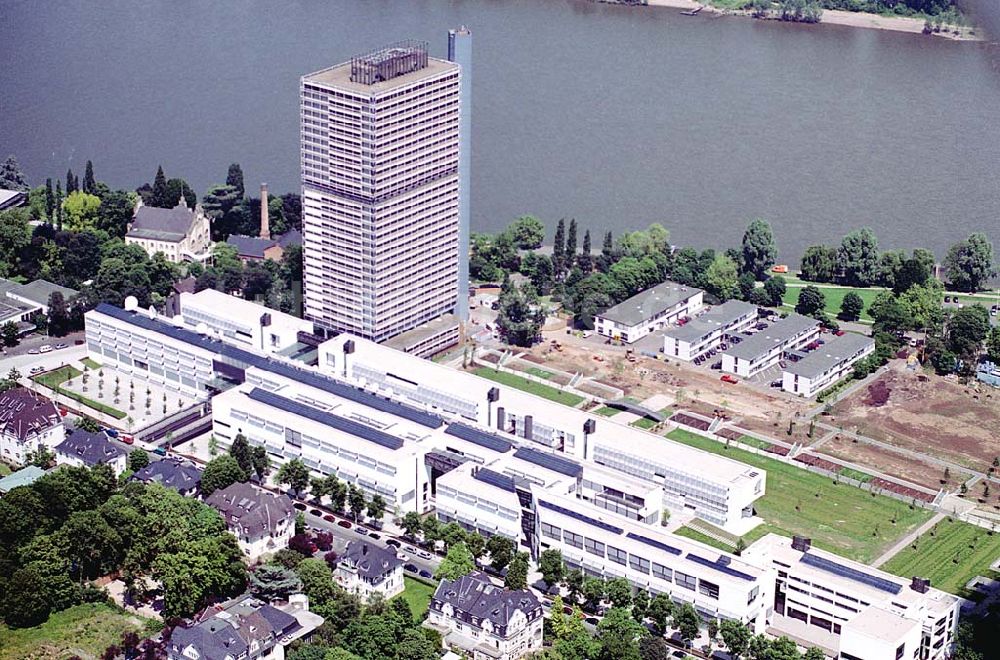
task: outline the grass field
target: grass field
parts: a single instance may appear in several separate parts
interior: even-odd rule
[[[844,467],[838,472],[841,476],[853,479],[863,483],[870,481],[874,477],[871,475],[848,467]]]
[[[989,535],[988,530],[963,522],[943,519],[931,531],[923,535],[892,558],[881,568],[902,577],[920,576],[930,578],[933,587],[964,596],[964,585],[970,579],[978,575],[1000,577],[990,571],[988,566],[1000,556],[1000,534]]]
[[[583,401],[583,397],[548,386],[507,372],[501,372],[489,367],[479,367],[473,372],[477,375],[493,381],[519,389],[568,406],[574,406]]]
[[[618,409],[608,406],[603,406],[591,412],[595,414],[607,417],[611,417],[622,411]]]
[[[414,616],[418,621],[423,619],[428,608],[429,602],[434,592],[436,587],[408,575],[404,577],[405,584],[404,591],[395,598],[403,598],[409,605]]]
[[[53,658],[65,658],[75,655],[92,658],[100,657],[108,646],[119,643],[124,632],[134,631],[146,637],[146,620],[135,615],[123,613],[109,606],[101,604],[84,604],[53,614],[45,624],[32,628],[11,630],[0,624],[0,660],[39,660]]]
[[[551,372],[537,367],[531,367],[527,369],[527,373],[529,373],[533,375],[547,380],[551,379],[556,375]]]
[[[825,297],[825,310],[828,316],[835,318],[840,311],[843,299],[848,293],[853,291],[859,295],[865,303],[860,319],[871,323],[872,319],[868,312],[869,307],[876,297],[884,289],[878,288],[851,288],[825,284],[818,287]],[[789,285],[783,297],[784,307],[793,312],[799,296],[799,292],[810,283]]]
[[[631,426],[647,430],[651,429],[658,423],[648,417],[643,417],[631,423]],[[665,408],[659,411],[666,419],[670,416],[670,408]]]
[[[855,560],[870,563],[886,546],[932,517],[930,512],[885,496],[871,494],[856,487],[836,483],[833,479],[766,457],[732,447],[682,429],[676,429],[667,435],[671,439],[767,470],[766,494],[755,502],[755,509],[768,525],[766,530],[757,529],[744,539],[747,543],[770,531],[786,535],[798,534],[810,537],[816,546]]]
[[[69,365],[31,378],[37,382],[51,389],[88,407],[118,419],[123,419],[127,417],[127,413],[79,394],[73,391],[62,388],[61,384],[66,381],[80,376],[82,372]]]
[[[701,542],[707,545],[726,552],[733,552],[734,546],[711,537],[699,531],[686,526],[682,526],[673,532],[675,535]]]
[[[12,471],[10,467],[3,463],[0,463],[0,477],[8,476]]]
[[[100,369],[102,365],[89,357],[85,357],[79,360],[91,370],[96,370]]]

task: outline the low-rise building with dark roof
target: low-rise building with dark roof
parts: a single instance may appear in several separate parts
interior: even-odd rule
[[[404,591],[403,563],[389,550],[363,540],[355,540],[349,542],[337,568],[335,577],[346,589],[359,595],[364,601],[376,592],[382,593],[387,599]]]
[[[226,488],[212,492],[204,502],[220,512],[228,528],[236,537],[240,547],[251,562],[265,553],[276,551],[286,547],[294,531],[295,510],[288,495],[274,495],[246,483],[234,483]]]
[[[441,580],[429,604],[427,625],[441,633],[446,644],[460,649],[477,660],[515,660],[542,647],[543,612],[539,600],[528,590],[510,590],[494,585],[488,576],[481,572],[475,571],[456,580]]]
[[[5,462],[17,465],[25,464],[28,454],[36,452],[41,446],[51,450],[64,440],[65,432],[62,418],[54,402],[32,391],[22,387],[16,387],[0,394],[0,456]]]
[[[22,191],[6,189],[0,188],[0,211],[27,205],[27,193]]]
[[[176,457],[170,457],[153,462],[136,472],[131,478],[146,483],[157,483],[177,491],[183,496],[192,496],[196,495],[200,487],[202,471],[193,464]]]
[[[199,204],[191,211],[182,197],[174,208],[168,209],[152,207],[140,204],[136,210],[125,238],[126,243],[140,245],[151,257],[158,252],[162,252],[168,260],[175,263],[187,262],[206,262],[211,256],[210,221]]]
[[[22,305],[31,307],[31,314],[39,311],[45,314],[49,314],[49,301],[52,294],[57,292],[61,294],[66,303],[78,295],[78,291],[49,282],[43,279],[38,279],[26,284],[18,284],[6,290],[7,298]]]
[[[232,235],[228,237],[227,244],[235,248],[240,259],[244,261],[260,261],[269,260],[280,261],[287,247],[302,244],[302,233],[293,229],[279,236],[271,238],[242,235]]]
[[[323,618],[308,611],[308,599],[302,594],[290,596],[288,603],[277,607],[251,597],[242,597],[228,604],[209,607],[192,621],[173,630],[168,649],[167,660],[279,660],[285,657],[285,647],[297,640],[306,638],[323,623]]]
[[[85,467],[92,468],[101,464],[106,464],[111,467],[116,477],[121,475],[125,471],[127,464],[127,455],[126,451],[113,442],[102,432],[90,432],[77,429],[63,440],[55,449],[57,464],[64,464],[79,467]]]

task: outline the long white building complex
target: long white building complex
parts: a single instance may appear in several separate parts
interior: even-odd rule
[[[875,351],[875,343],[873,339],[859,334],[848,333],[827,342],[798,361],[788,364],[783,372],[782,385],[784,391],[806,397],[812,397],[833,384],[848,374],[857,362]]]
[[[738,300],[730,300],[715,307],[688,323],[671,328],[664,332],[664,355],[685,361],[689,361],[720,345],[731,335],[739,333],[752,326],[758,317],[757,306]]]
[[[704,291],[668,280],[658,285],[637,294],[597,315],[595,319],[595,329],[598,334],[627,343],[633,343],[654,331],[665,327],[695,313],[702,307]]]
[[[744,339],[739,343],[727,349],[722,355],[722,370],[746,378],[751,377],[777,364],[784,357],[785,353],[799,349],[816,340],[820,333],[819,321],[792,312],[787,316],[773,323],[770,327]]]
[[[301,81],[301,164],[303,213],[305,316],[328,330],[347,332],[381,342],[456,309],[458,290],[460,110],[461,67],[456,63],[429,57],[426,43],[404,42],[360,55],[344,63],[304,76]]]

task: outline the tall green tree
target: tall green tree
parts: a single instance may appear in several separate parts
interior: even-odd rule
[[[558,222],[554,237],[552,260],[555,273],[557,279],[561,279],[566,269],[566,255],[565,232],[565,221],[562,217]]]
[[[749,223],[742,240],[741,261],[742,271],[753,275],[757,281],[765,279],[768,269],[774,264],[777,257],[777,249],[770,224],[764,219],[756,218]]]
[[[415,540],[420,532],[422,521],[420,515],[413,511],[405,513],[401,521],[401,525],[407,537]]]
[[[825,297],[821,290],[816,287],[809,285],[800,290],[798,300],[794,310],[798,313],[807,316],[813,316],[823,311],[825,307]]]
[[[22,192],[27,192],[30,188],[15,156],[10,154],[0,166],[0,188]]]
[[[253,594],[267,601],[286,597],[291,594],[299,592],[302,587],[302,583],[295,571],[279,565],[264,564],[249,573],[250,590]]]
[[[365,508],[366,500],[364,492],[353,484],[350,483],[347,494],[348,506],[356,522],[360,517]]]
[[[540,220],[530,215],[525,215],[516,219],[507,230],[510,234],[514,243],[517,248],[531,250],[541,247],[544,240],[544,227]]]
[[[989,314],[985,308],[977,304],[964,307],[953,314],[948,324],[948,348],[964,360],[968,362],[974,362],[982,346],[990,331]]]
[[[738,269],[736,264],[729,256],[718,254],[705,271],[705,283],[708,291],[723,301],[729,300],[737,295],[739,291]]]
[[[235,483],[244,481],[247,476],[236,460],[231,455],[225,454],[212,459],[206,464],[202,475],[200,488],[202,496],[206,497],[217,490],[223,489]]]
[[[639,641],[649,635],[648,630],[634,619],[626,608],[618,607],[612,607],[597,625],[597,637],[601,645],[600,659],[605,660],[642,660],[639,651]]]
[[[5,595],[0,604],[0,612],[5,623],[11,628],[27,628],[39,625],[48,619],[50,611],[50,606],[45,596],[46,590],[46,585],[41,575],[34,569],[30,567],[18,569],[5,584]]]
[[[241,481],[248,479],[253,472],[253,466],[252,449],[245,435],[238,433],[230,446],[229,453],[236,461],[243,472],[244,477]]]
[[[366,512],[369,518],[374,522],[380,522],[386,511],[387,505],[383,497],[378,494],[374,494],[366,506]]]
[[[83,192],[90,194],[95,194],[96,186],[92,161],[88,159],[85,168],[85,174],[82,187]]]
[[[542,551],[539,557],[538,568],[544,582],[550,586],[557,584],[562,580],[565,572],[565,566],[561,552],[555,548],[550,548]]]
[[[168,197],[167,181],[161,164],[157,170],[154,180],[151,196],[147,203],[151,206],[161,208],[170,208]]]
[[[56,215],[55,222],[57,230],[61,231],[63,223],[63,210],[62,206],[63,202],[63,194],[61,188],[61,183],[57,181],[56,183],[55,204]]]
[[[730,656],[736,660],[741,656],[747,652],[750,640],[753,635],[749,628],[740,621],[729,619],[724,619],[720,625],[720,633],[724,644]]]
[[[148,453],[143,448],[137,448],[130,451],[127,458],[128,468],[131,472],[136,472],[149,465],[150,461]]]
[[[807,248],[801,260],[800,267],[800,276],[803,280],[821,283],[832,282],[837,274],[837,249],[824,245],[815,245]]]
[[[308,488],[310,480],[310,470],[301,459],[296,458],[288,461],[281,465],[275,475],[276,481],[280,484],[287,484],[296,494],[300,494]]]
[[[867,287],[876,283],[879,272],[879,260],[880,256],[877,237],[872,229],[867,226],[849,233],[843,238],[838,253],[838,268],[843,274],[844,283],[851,286]]]
[[[450,547],[446,556],[441,562],[435,574],[436,579],[444,579],[455,580],[472,572],[475,568],[475,563],[472,555],[464,543],[460,542]]]
[[[497,571],[502,571],[510,562],[513,558],[516,548],[514,542],[507,537],[500,535],[493,535],[487,541],[486,548],[490,555],[491,563],[492,567]]]
[[[51,177],[46,179],[46,190],[45,194],[46,212],[46,222],[51,223],[53,219],[53,213],[55,206],[55,197]]]
[[[575,218],[571,218],[567,234],[565,254],[565,270],[570,270],[576,265],[577,249],[577,224]]]
[[[66,229],[70,231],[82,231],[95,228],[97,224],[101,202],[100,198],[90,194],[79,191],[73,191],[62,203],[66,225]]]
[[[584,234],[581,253],[577,259],[577,264],[583,274],[588,275],[593,271],[593,261],[591,239],[589,228]]]
[[[66,195],[68,196],[74,192],[80,191],[78,185],[77,187],[76,178],[72,170],[73,169],[68,169],[66,177]]]
[[[518,552],[511,561],[504,579],[505,587],[512,590],[521,590],[527,588],[527,578],[529,567],[528,557],[527,553]]]
[[[123,190],[115,190],[103,195],[94,228],[107,232],[111,237],[123,238],[127,232],[129,224],[133,218],[137,197],[135,193]]]
[[[765,281],[763,289],[767,300],[767,306],[774,307],[780,307],[783,303],[784,296],[787,290],[785,278],[779,276],[769,278]]]
[[[996,274],[993,248],[992,244],[986,235],[982,233],[973,233],[967,239],[952,246],[949,250],[944,262],[946,275],[952,287],[959,291],[974,292],[981,290],[986,282]]]
[[[232,163],[229,167],[226,181],[226,185],[231,186],[238,192],[239,199],[245,196],[244,176],[243,172],[239,163]]]
[[[685,603],[674,609],[673,620],[673,626],[678,629],[678,634],[684,642],[686,646],[699,635],[701,620],[697,612],[690,603]]]
[[[507,343],[517,346],[531,346],[539,335],[545,316],[544,310],[540,305],[537,295],[530,283],[519,287],[512,284],[501,292],[499,299],[499,313],[497,319],[497,327]]]
[[[858,321],[864,308],[864,302],[860,295],[853,291],[851,291],[844,296],[838,316],[841,320],[850,321]]]

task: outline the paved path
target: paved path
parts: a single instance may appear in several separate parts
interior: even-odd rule
[[[921,526],[901,539],[888,550],[875,560],[871,565],[876,568],[880,567],[914,541],[913,540],[927,532],[945,517],[945,513],[937,513],[930,519]]]

